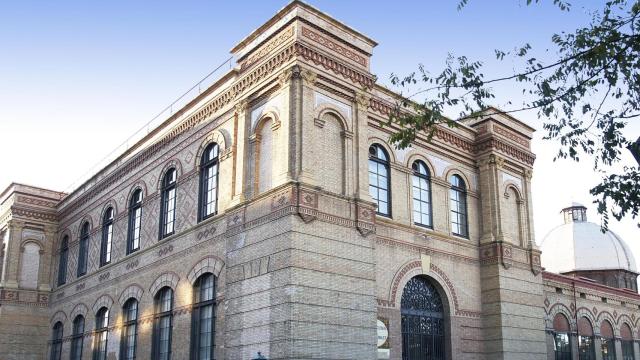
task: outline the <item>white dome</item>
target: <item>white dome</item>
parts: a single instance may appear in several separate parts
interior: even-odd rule
[[[638,273],[634,257],[629,247],[621,238],[611,231],[603,233],[599,225],[590,222],[584,221],[567,222],[553,229],[544,238],[540,246],[542,266],[549,272],[561,273],[579,270],[609,270],[622,269]]]

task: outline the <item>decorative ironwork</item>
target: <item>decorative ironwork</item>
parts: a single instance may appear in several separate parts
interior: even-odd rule
[[[413,277],[405,286],[401,300],[401,317],[402,339],[403,344],[402,355],[402,360],[416,360],[420,359],[439,360],[445,358],[445,352],[444,309],[441,297],[435,287],[424,278],[420,277]]]

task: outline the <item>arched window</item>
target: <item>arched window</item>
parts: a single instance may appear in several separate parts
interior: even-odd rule
[[[614,334],[613,329],[611,325],[607,320],[603,320],[600,327],[601,341],[601,346],[602,360],[616,360],[615,349],[615,345]]]
[[[218,183],[219,161],[219,146],[215,143],[210,143],[205,149],[201,159],[200,170],[200,185],[199,208],[199,219],[203,220],[217,213]]]
[[[82,315],[77,315],[73,321],[73,330],[71,342],[71,351],[70,360],[82,360],[83,343],[84,333],[85,320]]]
[[[578,352],[580,360],[595,360],[595,349],[593,329],[591,324],[589,320],[585,317],[581,317],[578,321]]]
[[[100,256],[100,266],[108,264],[111,260],[112,240],[113,234],[113,230],[114,212],[112,207],[108,207],[104,213],[103,217],[102,230],[102,236]]]
[[[633,336],[630,328],[627,323],[623,323],[620,329],[620,334],[623,360],[635,360],[634,349],[634,345]]]
[[[571,344],[569,334],[570,329],[568,320],[563,314],[559,313],[555,315],[553,322],[554,328],[554,344],[555,360],[572,360],[571,348]]]
[[[52,360],[60,360],[61,358],[62,343],[63,337],[63,323],[59,321],[55,323],[53,328],[52,335],[50,358]]]
[[[430,180],[430,173],[425,163],[417,159],[412,166],[413,172],[412,181],[413,203],[413,216],[415,224],[428,227],[432,227],[431,187]]]
[[[164,287],[159,290],[155,297],[155,308],[152,345],[152,358],[158,360],[169,360],[171,356],[172,315],[173,301],[173,290],[168,287]]]
[[[127,255],[139,249],[140,245],[141,217],[142,219],[142,206],[143,194],[141,188],[134,191],[130,200],[129,209],[128,236],[127,234]]]
[[[120,351],[120,359],[127,360],[132,360],[136,358],[137,333],[138,301],[134,298],[130,298],[125,303],[123,307],[123,326],[121,334]]]
[[[58,287],[66,283],[67,266],[68,258],[68,249],[69,251],[68,242],[68,236],[65,235],[61,241],[60,250],[59,262],[58,275]]]
[[[425,359],[442,360],[446,359],[444,307],[442,300],[436,288],[424,277],[416,276],[409,280],[405,286],[402,294],[401,303],[402,358],[404,360],[420,360]]]
[[[215,289],[216,279],[214,275],[210,273],[206,273],[198,278],[194,286],[193,297],[192,327],[191,334],[191,360],[210,360],[214,358],[215,318]]]
[[[90,225],[89,222],[85,222],[82,226],[82,228],[79,243],[78,268],[77,266],[77,278],[87,273],[87,262],[89,246]]]
[[[390,178],[389,163],[389,157],[385,149],[380,144],[372,144],[369,149],[369,189],[371,197],[377,205],[377,213],[384,216],[391,216]]]
[[[452,232],[454,235],[466,238],[468,237],[468,221],[467,210],[466,187],[464,180],[458,175],[452,175],[450,178],[451,187],[450,192],[450,202],[451,220]]]
[[[176,200],[176,188],[177,172],[175,168],[171,168],[166,173],[163,179],[162,186],[161,206],[160,223],[160,239],[161,239],[174,233]]]
[[[107,360],[108,327],[109,319],[109,310],[105,307],[101,307],[98,311],[96,315],[96,325],[94,335],[94,343],[93,360]]]

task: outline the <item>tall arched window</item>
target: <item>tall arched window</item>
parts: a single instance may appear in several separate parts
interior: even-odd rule
[[[215,318],[215,287],[216,279],[214,275],[210,273],[206,273],[198,278],[194,286],[193,297],[192,327],[191,334],[191,360],[210,360],[214,358]]]
[[[389,163],[389,157],[385,149],[380,144],[372,144],[369,149],[369,189],[371,197],[377,205],[377,213],[384,216],[391,216],[390,178]]]
[[[463,179],[458,175],[452,175],[450,178],[451,187],[450,192],[450,203],[451,219],[452,233],[458,236],[468,238],[468,223],[467,208],[466,185]]]
[[[442,360],[446,359],[444,307],[442,300],[436,288],[424,277],[416,276],[409,280],[405,286],[402,294],[401,303],[402,358],[404,360],[421,360],[425,359]]]
[[[571,343],[570,339],[569,334],[570,329],[568,320],[563,314],[559,313],[555,315],[553,322],[554,330],[554,344],[555,360],[572,360],[571,347]]]
[[[616,360],[615,349],[615,342],[613,329],[611,324],[608,320],[603,320],[600,327],[601,339],[601,346],[602,360]]]
[[[129,209],[128,234],[127,237],[127,255],[139,249],[140,245],[141,217],[142,219],[142,206],[143,194],[141,188],[134,191],[130,200]]]
[[[109,319],[109,310],[105,307],[101,307],[98,311],[96,315],[96,325],[94,335],[94,343],[93,360],[107,360],[108,327]]]
[[[52,360],[60,360],[61,358],[62,343],[63,337],[63,323],[59,321],[55,323],[53,328],[51,345],[50,358]]]
[[[428,227],[432,227],[431,189],[430,178],[430,173],[425,163],[417,159],[412,166],[413,171],[412,182],[413,204],[413,216],[415,224]]]
[[[159,290],[155,297],[155,308],[152,345],[152,358],[158,360],[169,360],[171,356],[172,315],[173,301],[173,290],[168,287],[164,287]]]
[[[132,360],[136,358],[137,332],[138,302],[135,298],[131,298],[126,301],[123,307],[123,326],[121,334],[120,353],[120,359],[127,360]]]
[[[218,186],[219,158],[219,146],[215,143],[210,143],[205,149],[201,159],[200,170],[200,179],[199,212],[199,219],[203,220],[212,215],[216,214],[217,210]]]
[[[112,242],[113,232],[114,212],[112,207],[108,207],[103,215],[102,232],[102,236],[100,256],[100,266],[110,263],[111,259]]]
[[[630,328],[627,323],[623,323],[620,329],[620,334],[623,360],[635,360],[634,349],[634,345],[633,336]]]
[[[82,360],[83,343],[84,333],[85,320],[82,315],[77,315],[73,321],[73,330],[71,342],[71,349],[70,360]]]
[[[161,239],[174,233],[176,200],[176,188],[177,172],[175,168],[171,168],[165,173],[162,183],[161,209],[160,220],[160,239]]]
[[[578,354],[580,360],[595,360],[595,349],[593,329],[591,324],[589,320],[585,317],[581,317],[578,321]]]
[[[77,278],[87,273],[87,263],[89,246],[90,226],[89,222],[85,222],[82,226],[82,228],[79,243],[78,268],[77,266]]]
[[[65,235],[61,241],[60,250],[59,262],[58,275],[58,287],[66,283],[67,266],[68,258],[68,249],[69,251],[68,242],[68,236]]]

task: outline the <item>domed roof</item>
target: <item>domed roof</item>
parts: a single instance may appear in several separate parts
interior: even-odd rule
[[[637,273],[634,256],[626,243],[617,235],[611,231],[602,232],[599,225],[586,221],[586,207],[579,204],[574,204],[570,207],[563,209],[565,223],[551,230],[544,238],[540,246],[542,253],[542,265],[547,271],[561,273],[585,270],[615,270],[622,269]]]

